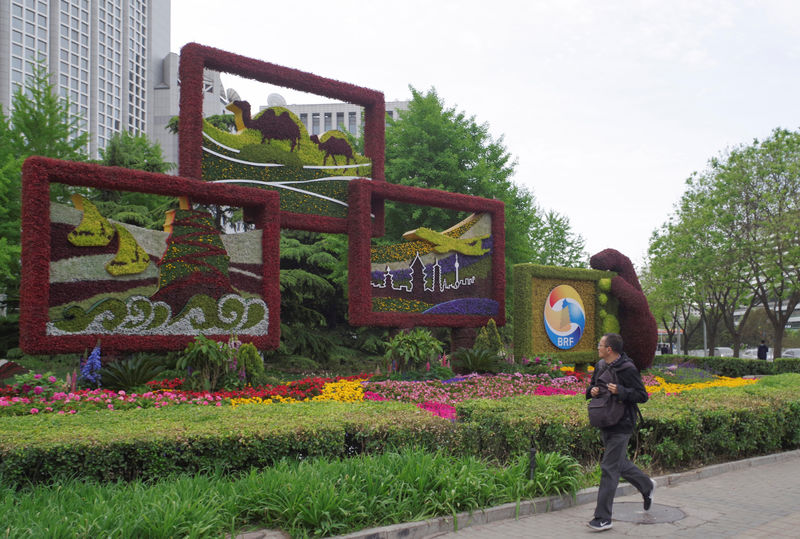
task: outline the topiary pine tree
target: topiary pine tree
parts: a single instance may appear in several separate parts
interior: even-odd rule
[[[168,213],[173,219],[167,227],[171,229],[164,255],[158,263],[160,268],[159,289],[151,298],[155,301],[163,301],[171,306],[173,314],[178,314],[192,296],[203,294],[216,299],[234,291],[230,283],[228,270],[229,258],[220,237],[219,230],[214,227],[213,220],[209,213],[201,210],[177,209]]]

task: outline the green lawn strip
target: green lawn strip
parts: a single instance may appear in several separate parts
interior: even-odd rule
[[[365,528],[453,514],[544,495],[576,491],[580,468],[572,459],[554,454],[537,456],[537,479],[531,482],[527,476],[528,463],[525,457],[515,458],[508,466],[499,467],[473,457],[454,458],[443,453],[407,448],[398,452],[344,459],[281,460],[267,470],[251,470],[237,476],[226,476],[216,471],[198,476],[178,475],[147,483],[139,481],[99,485],[89,482],[70,480],[50,486],[38,486],[14,490],[8,487],[0,487],[0,508],[5,516],[1,530],[14,537],[77,536],[128,537],[219,536],[226,532],[235,533],[242,528],[266,527],[283,529],[295,537],[337,535]]]

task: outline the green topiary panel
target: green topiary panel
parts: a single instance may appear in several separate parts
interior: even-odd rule
[[[618,301],[610,294],[610,281],[616,274],[612,272],[587,269],[554,267],[534,264],[519,264],[513,266],[514,276],[514,323],[514,353],[516,358],[543,356],[555,357],[565,362],[578,364],[593,363],[596,359],[596,342],[603,333],[620,331],[617,317]],[[561,350],[551,343],[544,329],[544,303],[551,290],[561,284],[571,285],[579,294],[584,304],[586,319],[584,332],[578,344],[570,350]]]

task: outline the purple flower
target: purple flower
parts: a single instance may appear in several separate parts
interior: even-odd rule
[[[81,373],[80,377],[91,385],[100,386],[101,384],[101,377],[100,370],[102,366],[100,359],[100,344],[98,343],[92,351],[86,362],[81,367]]]

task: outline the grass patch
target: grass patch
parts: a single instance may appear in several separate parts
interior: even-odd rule
[[[473,457],[455,458],[418,449],[406,449],[396,453],[333,460],[315,459],[301,462],[284,458],[269,470],[253,470],[231,478],[212,469],[199,476],[179,475],[152,482],[117,483],[103,486],[90,482],[70,480],[53,485],[27,488],[17,491],[4,487],[0,489],[0,510],[4,516],[0,532],[13,537],[214,537],[255,528],[278,528],[290,533],[292,537],[319,537],[343,534],[361,529],[453,514],[549,494],[574,493],[578,486],[579,466],[572,459],[554,454],[537,455],[537,476],[533,482],[527,477],[528,463],[526,456],[518,456],[505,468]]]

